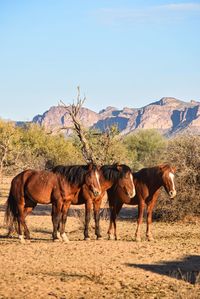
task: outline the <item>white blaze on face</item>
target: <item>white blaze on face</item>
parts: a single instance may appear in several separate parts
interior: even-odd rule
[[[100,192],[101,189],[100,180],[99,179],[99,175],[97,171],[95,173],[98,185],[99,189]]]
[[[133,193],[132,197],[136,196],[135,195],[135,186],[133,180],[133,176],[130,172],[130,176],[133,188],[132,195]]]
[[[169,176],[172,182],[172,190],[175,191],[174,177],[174,175],[171,171],[169,174]]]

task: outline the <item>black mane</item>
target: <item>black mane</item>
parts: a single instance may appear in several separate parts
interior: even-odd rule
[[[91,167],[90,169],[91,165],[77,165],[67,166],[61,165],[55,166],[52,170],[52,172],[57,173],[58,173],[64,176],[69,183],[78,185],[82,185],[85,181],[85,176],[88,172],[91,168],[91,170],[95,170],[97,169],[96,165],[93,165],[92,163],[92,169]]]
[[[103,165],[101,168],[101,170],[105,179],[109,181],[115,182],[121,178],[122,178],[129,172],[131,172],[131,170],[127,165],[123,164],[115,164],[111,165]]]
[[[133,172],[133,174],[134,178],[141,179],[139,178],[144,179],[146,177],[148,179],[150,179],[152,177],[156,177],[160,175],[166,170],[171,168],[172,167],[168,164],[166,163],[164,164],[158,165],[156,166],[143,168],[136,172]]]

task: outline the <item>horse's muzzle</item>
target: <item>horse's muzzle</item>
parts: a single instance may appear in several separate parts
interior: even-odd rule
[[[129,193],[128,194],[129,197],[132,198],[136,195],[135,189],[133,192]]]
[[[173,190],[169,191],[169,196],[172,200],[176,195],[176,190]]]
[[[135,189],[130,192],[129,191],[125,189],[125,193],[131,198],[133,198],[136,194],[136,193]]]
[[[100,194],[100,192],[96,190],[93,190],[93,193],[95,197],[98,197]]]

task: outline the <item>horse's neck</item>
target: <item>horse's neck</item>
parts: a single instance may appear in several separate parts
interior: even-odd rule
[[[77,194],[77,192],[79,192],[81,188],[82,187],[77,184],[70,184],[68,185],[69,193],[73,194]]]
[[[103,177],[100,178],[100,183],[102,191],[105,191],[112,187],[112,186],[114,183],[114,182],[107,180]]]
[[[136,187],[137,187],[138,184],[143,183],[149,190],[153,190],[153,192],[155,192],[159,189],[160,189],[163,184],[162,183],[159,176],[155,173],[151,173],[146,171],[145,173],[140,171],[138,172],[133,174],[133,180]]]

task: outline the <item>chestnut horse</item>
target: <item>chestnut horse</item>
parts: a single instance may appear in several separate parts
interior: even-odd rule
[[[163,186],[168,195],[172,200],[176,195],[174,179],[175,168],[167,164],[161,165],[149,168],[144,168],[137,172],[133,173],[133,180],[135,185],[136,191],[136,195],[131,198],[123,193],[123,197],[118,191],[118,188],[112,188],[108,190],[108,197],[110,209],[110,223],[108,231],[108,235],[109,239],[115,238],[117,241],[116,224],[116,218],[124,203],[130,205],[138,205],[138,217],[136,233],[135,232],[136,242],[141,240],[140,234],[140,230],[143,218],[144,208],[146,203],[147,209],[147,225],[146,236],[149,241],[154,240],[150,229],[152,222],[152,215],[153,209]],[[112,224],[114,224],[114,236],[111,234],[112,228]]]
[[[74,198],[77,197],[83,184],[85,184],[94,197],[99,195],[101,192],[101,188],[99,180],[99,171],[95,165],[91,164],[87,165],[63,166],[58,166],[52,171],[46,171],[26,170],[14,177],[12,181],[5,214],[5,218],[10,227],[17,221],[18,223],[18,231],[19,239],[24,243],[24,237],[22,233],[22,227],[23,225],[25,237],[29,240],[30,234],[25,221],[26,215],[32,211],[32,210],[38,203],[43,204],[52,204],[53,240],[59,239],[58,238],[57,234],[60,222],[61,220],[63,224],[60,231],[63,241],[68,241],[67,237],[65,233],[65,225],[66,219],[65,214]]]
[[[99,222],[100,217],[99,213],[102,200],[106,195],[106,191],[113,186],[114,190],[118,186],[118,192],[123,195],[124,194],[131,197],[135,196],[135,187],[133,181],[133,177],[131,171],[129,167],[123,164],[115,164],[111,165],[103,165],[100,169],[100,183],[102,192],[98,196],[94,196],[94,194],[88,190],[88,187],[85,183],[82,187],[78,196],[72,200],[71,204],[78,205],[85,204],[85,220],[84,237],[85,241],[90,239],[88,230],[89,226],[90,219],[92,206],[93,206],[95,223],[95,232],[97,239],[101,239],[101,235],[100,231]]]

